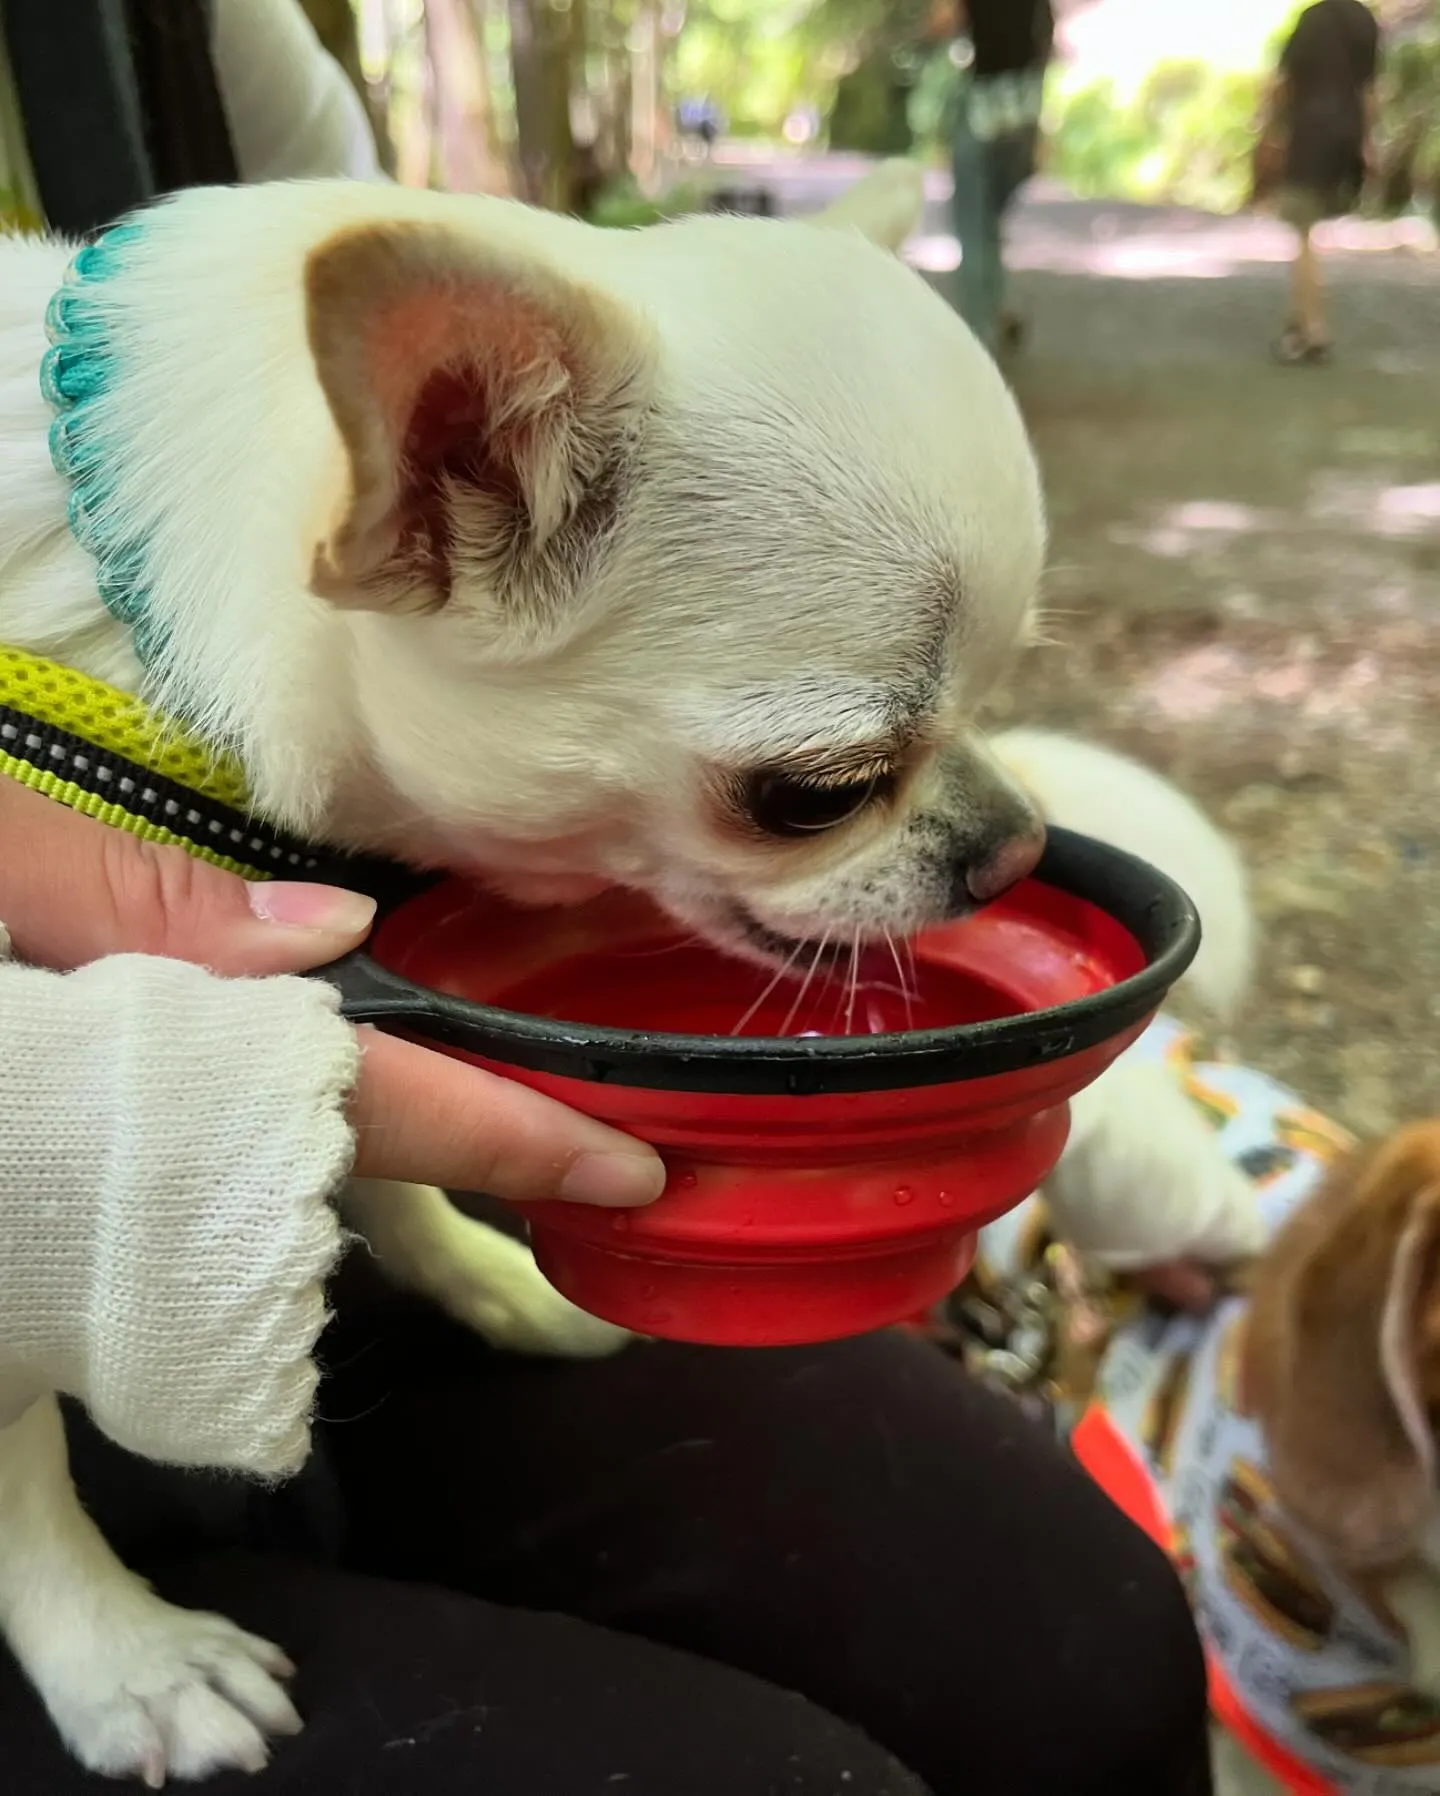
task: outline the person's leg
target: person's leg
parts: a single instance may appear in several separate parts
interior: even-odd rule
[[[1308,343],[1318,344],[1326,342],[1326,321],[1322,280],[1318,254],[1314,244],[1312,228],[1308,224],[1299,227],[1297,252],[1292,269],[1292,316]]]
[[[1280,196],[1280,214],[1296,231],[1297,245],[1291,268],[1290,318],[1276,346],[1280,360],[1287,362],[1323,360],[1329,347],[1320,259],[1313,238],[1313,229],[1326,210],[1323,196],[1305,188],[1289,187]]]
[[[1019,319],[1007,309],[1008,271],[1006,263],[1005,236],[1007,221],[1015,200],[1034,170],[1038,134],[1036,128],[1030,127],[1003,134],[991,146],[991,192],[995,234],[993,252],[993,310],[996,344],[1014,344],[1022,333]]]
[[[203,1786],[215,1796],[558,1796],[901,1796],[926,1796],[919,1783],[861,1735],[799,1699],[729,1669],[558,1616],[509,1611],[444,1592],[384,1583],[280,1560],[237,1556],[159,1574],[163,1594],[186,1605],[219,1609],[267,1636],[281,1638],[300,1666],[293,1693],[307,1725],[299,1736],[276,1742],[269,1767],[257,1775],[221,1773]],[[13,1666],[0,1664],[0,1758],[5,1796],[83,1796],[105,1786],[67,1758],[41,1708]]]
[[[376,1570],[454,1584],[500,1601],[557,1609],[703,1654],[793,1689],[863,1729],[945,1796],[1201,1795],[1210,1788],[1202,1653],[1179,1584],[1168,1562],[1016,1407],[976,1387],[934,1349],[896,1333],[815,1349],[746,1353],[639,1344],[612,1361],[580,1366],[503,1361],[437,1318],[410,1315],[358,1353],[336,1338],[347,1365],[325,1397],[358,1562]]]
[[[957,294],[960,313],[987,348],[994,348],[998,324],[999,220],[992,201],[990,144],[976,137],[962,111],[952,143],[953,191],[951,205],[952,225],[960,247],[961,262],[957,277]]]

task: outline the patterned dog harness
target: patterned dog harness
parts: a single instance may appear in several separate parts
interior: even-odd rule
[[[1115,1328],[1100,1360],[1094,1396],[1070,1436],[1076,1456],[1113,1499],[1172,1556],[1186,1583],[1206,1649],[1215,1714],[1287,1790],[1309,1796],[1341,1791],[1361,1796],[1433,1796],[1440,1787],[1440,1706],[1411,1685],[1407,1642],[1304,1541],[1280,1511],[1268,1475],[1261,1428],[1239,1406],[1237,1385],[1247,1304],[1236,1297],[1205,1317],[1167,1316],[1145,1307]],[[1198,1039],[1162,1017],[1132,1050],[1162,1062],[1216,1130],[1222,1150],[1251,1178],[1270,1234],[1310,1198],[1351,1138],[1280,1085],[1252,1068],[1201,1059]],[[996,1266],[1022,1264],[1037,1224],[1021,1212],[982,1234],[981,1252]]]

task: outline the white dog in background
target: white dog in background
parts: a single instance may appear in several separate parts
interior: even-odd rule
[[[1127,1054],[1071,1101],[1071,1133],[1059,1165],[1046,1182],[1045,1195],[1057,1234],[1116,1272],[1183,1258],[1218,1264],[1249,1258],[1265,1244],[1264,1226],[1253,1187],[1216,1147],[1212,1132],[1164,1066]],[[1203,943],[1184,983],[1215,1023],[1230,1025],[1250,989],[1255,931],[1245,870],[1234,848],[1196,804],[1166,779],[1127,756],[1042,731],[1019,729],[992,739],[992,749],[1035,799],[1045,819],[1129,851],[1163,870],[1191,896],[1202,919]]]
[[[683,924],[723,947],[780,965],[795,952],[903,935],[995,895],[1034,865],[1042,830],[971,726],[977,703],[1024,638],[1045,550],[1037,470],[1016,409],[989,356],[894,249],[918,215],[918,173],[885,166],[816,224],[708,218],[631,234],[598,230],[506,202],[333,182],[189,192],[139,215],[84,260],[49,320],[100,351],[101,374],[83,402],[91,472],[99,491],[86,546],[67,527],[67,489],[47,450],[46,311],[66,280],[71,248],[35,240],[0,244],[0,639],[138,692],[241,757],[257,808],[274,823],[336,845],[479,874],[524,901],[561,900],[615,883],[646,891]],[[266,1736],[299,1726],[279,1681],[284,1657],[218,1618],[177,1611],[132,1579],[79,1509],[53,1394],[9,1388],[11,1426],[0,1428],[0,1614],[12,1645],[72,1751],[107,1774],[189,1778],[265,1762]],[[598,1351],[617,1339],[549,1289],[516,1245],[459,1216],[437,1191],[352,1192],[346,1214],[367,1233],[383,1266],[506,1346]],[[101,603],[106,580],[144,604],[142,641]]]

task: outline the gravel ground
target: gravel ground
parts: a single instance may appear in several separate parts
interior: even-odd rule
[[[1343,226],[1331,260],[1337,357],[1326,369],[1272,367],[1266,347],[1285,311],[1285,234],[1265,220],[1216,221],[1166,210],[1084,204],[1042,192],[1019,213],[1011,238],[1017,300],[1031,335],[1012,372],[1045,469],[1054,529],[1049,597],[1057,646],[1033,652],[999,710],[1008,719],[1059,726],[1130,751],[1172,775],[1210,807],[1246,852],[1265,934],[1261,983],[1236,1039],[1240,1051],[1351,1126],[1368,1133],[1440,1107],[1430,1053],[1440,1031],[1440,383],[1440,260],[1372,227]]]

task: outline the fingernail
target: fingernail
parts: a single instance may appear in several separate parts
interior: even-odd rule
[[[374,918],[377,904],[371,897],[341,889],[315,884],[283,882],[264,883],[256,882],[249,886],[249,904],[254,915],[260,920],[292,928],[344,935],[364,935]]]
[[[558,1192],[561,1199],[604,1207],[636,1207],[650,1203],[660,1195],[665,1183],[665,1169],[656,1156],[624,1152],[588,1152],[579,1156],[567,1169]]]

